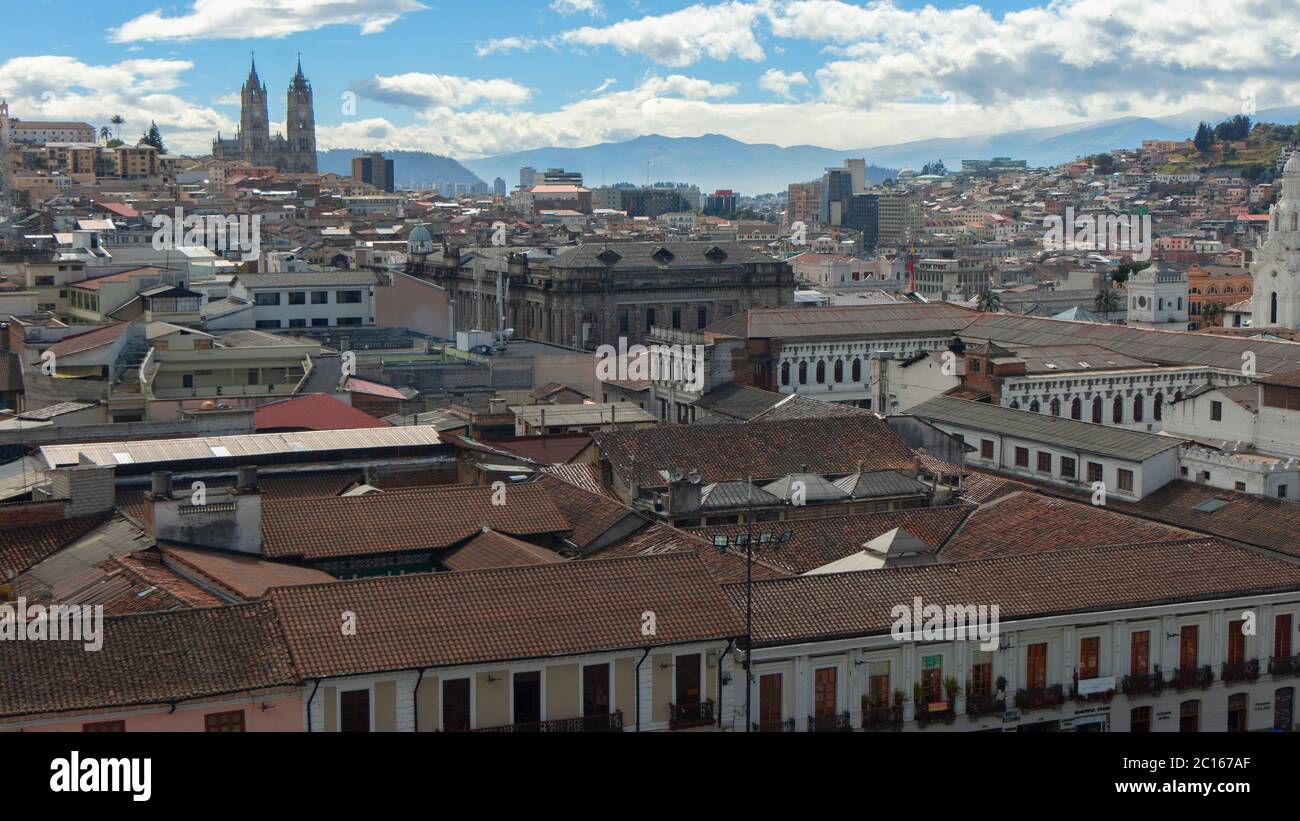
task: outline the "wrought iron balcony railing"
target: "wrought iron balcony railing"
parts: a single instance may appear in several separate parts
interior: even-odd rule
[[[1226,684],[1256,682],[1260,676],[1260,665],[1258,660],[1249,660],[1241,662],[1223,664],[1220,678]]]
[[[565,732],[620,732],[623,728],[623,716],[620,710],[611,714],[513,724],[478,729],[474,732],[491,733],[517,733],[540,732],[546,733]]]
[[[711,725],[715,720],[714,703],[711,699],[699,703],[689,704],[670,704],[670,729],[676,730]]]

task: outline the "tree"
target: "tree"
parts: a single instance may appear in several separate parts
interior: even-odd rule
[[[998,312],[1003,310],[1003,305],[998,294],[990,291],[985,291],[980,293],[977,299],[979,310],[983,312]]]
[[[1094,300],[1094,308],[1097,313],[1102,314],[1111,314],[1118,310],[1120,301],[1118,292],[1114,289],[1110,288],[1100,288],[1097,293]]]
[[[1203,304],[1201,311],[1201,315],[1207,327],[1219,326],[1227,308],[1225,303],[1217,301],[1213,301]]]
[[[108,126],[102,126],[99,131],[99,138],[107,145],[113,136],[113,130]]]
[[[166,150],[158,127],[156,123],[151,121],[150,129],[144,134],[139,142],[140,146],[150,146],[155,148],[159,154],[166,154]]]
[[[116,114],[111,117],[109,121],[116,130],[116,136],[120,141],[121,132],[121,128],[126,122],[124,118],[119,114]]]
[[[1214,139],[1213,133],[1209,125],[1202,121],[1198,126],[1196,134],[1193,141],[1196,148],[1199,152],[1205,153],[1212,147]]]

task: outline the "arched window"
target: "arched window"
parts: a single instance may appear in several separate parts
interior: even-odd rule
[[[1212,295],[1218,295],[1218,290],[1217,286],[1210,286],[1208,293]]]
[[[1134,398],[1133,409],[1133,421],[1138,422],[1144,421],[1144,401],[1143,396],[1139,394]]]
[[[1122,397],[1116,395],[1113,406],[1112,420],[1114,424],[1122,424],[1124,420],[1124,406]]]
[[[1300,230],[1300,212],[1292,211],[1291,214],[1291,231],[1295,231]]]
[[[1018,400],[1012,400],[1009,406],[1012,409],[1018,410],[1020,406]]]
[[[1240,294],[1247,294],[1251,292],[1251,287],[1248,285],[1242,285],[1240,289]]]
[[[1099,395],[1094,398],[1092,405],[1092,422],[1095,424],[1103,424],[1103,405],[1101,397]]]
[[[1031,402],[1029,409],[1030,412],[1037,413],[1041,412],[1040,403],[1036,400]]]
[[[1163,404],[1164,402],[1162,393],[1157,393],[1153,400],[1153,420],[1158,421],[1162,421],[1163,415]]]
[[[1071,412],[1071,418],[1074,420],[1082,420],[1082,400],[1077,397],[1072,401]]]
[[[1181,402],[1183,398],[1183,393],[1180,391],[1176,391],[1174,398],[1174,402]]]
[[[787,387],[790,383],[790,362],[783,362],[781,366],[781,384]]]
[[[826,380],[826,369],[824,361],[818,361],[816,368],[816,382],[819,384],[824,384]]]
[[[843,382],[844,369],[842,360],[836,359],[834,366],[834,381],[838,384]]]
[[[1270,325],[1274,325],[1278,324],[1278,296],[1277,292],[1273,292],[1270,297]]]
[[[808,367],[807,362],[799,362],[799,384],[806,385],[808,381]]]
[[[852,365],[852,382],[862,382],[862,360],[854,358]]]
[[[1056,398],[1053,398],[1050,403],[1050,411],[1052,416],[1060,416],[1060,400]]]
[[[1224,287],[1224,294],[1233,294],[1234,290],[1233,286],[1229,285]]]

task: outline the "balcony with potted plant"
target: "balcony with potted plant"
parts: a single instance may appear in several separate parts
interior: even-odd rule
[[[849,711],[842,712],[819,716],[808,716],[808,732],[851,732],[853,728]]]
[[[1166,683],[1159,665],[1156,665],[1152,673],[1142,674],[1126,675],[1123,680],[1122,691],[1130,697],[1141,696],[1152,696],[1159,695],[1163,690]]]
[[[1114,678],[1103,678],[1099,677],[1081,680],[1076,671],[1070,690],[1070,697],[1078,703],[1109,703],[1115,696]]]
[[[1028,688],[1018,690],[1014,700],[1017,708],[1023,711],[1046,709],[1047,708],[1059,709],[1066,699],[1063,686],[1058,684],[1044,687]]]
[[[1208,665],[1199,666],[1175,669],[1171,675],[1170,684],[1180,693],[1193,689],[1208,689],[1214,681],[1213,669]]]
[[[954,699],[942,700],[929,698],[918,683],[914,687],[913,699],[914,707],[914,717],[918,726],[922,728],[938,723],[952,724],[955,720]]]
[[[976,692],[973,687],[972,682],[968,679],[966,691],[966,712],[971,721],[977,721],[983,717],[1002,713],[1006,711],[1006,677],[999,676],[996,681],[996,691],[991,693]]]
[[[1268,671],[1270,675],[1276,678],[1300,676],[1300,655],[1292,656],[1277,656],[1270,658]]]
[[[1228,686],[1238,683],[1251,683],[1257,681],[1260,676],[1260,665],[1258,660],[1250,660],[1241,662],[1223,664],[1220,678]]]
[[[899,690],[893,692],[893,705],[888,704],[886,699],[873,699],[868,695],[862,696],[862,729],[870,731],[900,730],[903,725],[903,705],[905,698],[903,691]]]

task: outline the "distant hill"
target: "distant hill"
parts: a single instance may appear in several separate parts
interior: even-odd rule
[[[537,168],[562,167],[570,171],[582,171],[586,185],[592,187],[623,182],[639,184],[667,181],[697,184],[706,194],[722,187],[750,195],[783,191],[789,183],[818,179],[826,167],[841,165],[845,159],[865,156],[861,153],[809,146],[783,147],[767,144],[747,144],[718,134],[692,138],[672,138],[651,134],[626,141],[579,148],[544,148],[466,162],[467,166],[487,180],[500,176],[513,188],[519,181],[519,168],[530,166]],[[894,173],[892,169],[870,166],[867,175],[876,184]]]
[[[819,178],[826,167],[837,166],[850,157],[868,160],[868,176],[876,183],[905,167],[919,171],[926,162],[941,159],[950,170],[958,170],[963,159],[987,159],[998,155],[1025,160],[1032,166],[1051,166],[1084,156],[1118,149],[1139,147],[1143,140],[1180,140],[1192,137],[1200,120],[1215,124],[1233,115],[1206,109],[1197,109],[1162,118],[1126,117],[971,137],[930,139],[890,145],[841,150],[807,145],[787,147],[765,144],[748,144],[718,134],[686,139],[649,135],[627,141],[576,148],[542,148],[464,162],[485,180],[501,176],[513,189],[521,167],[559,167],[584,173],[586,185],[671,181],[697,184],[707,193],[718,188],[731,188],[748,195],[778,192],[792,183]],[[1300,106],[1258,110],[1253,121],[1291,124],[1300,119]]]
[[[385,157],[394,161],[394,175],[399,188],[408,188],[446,182],[473,184],[483,181],[459,162],[449,157],[425,152],[399,151],[382,151]],[[354,157],[371,152],[358,149],[335,149],[325,152],[318,152],[318,166],[321,171],[347,176],[351,174],[351,162]]]

